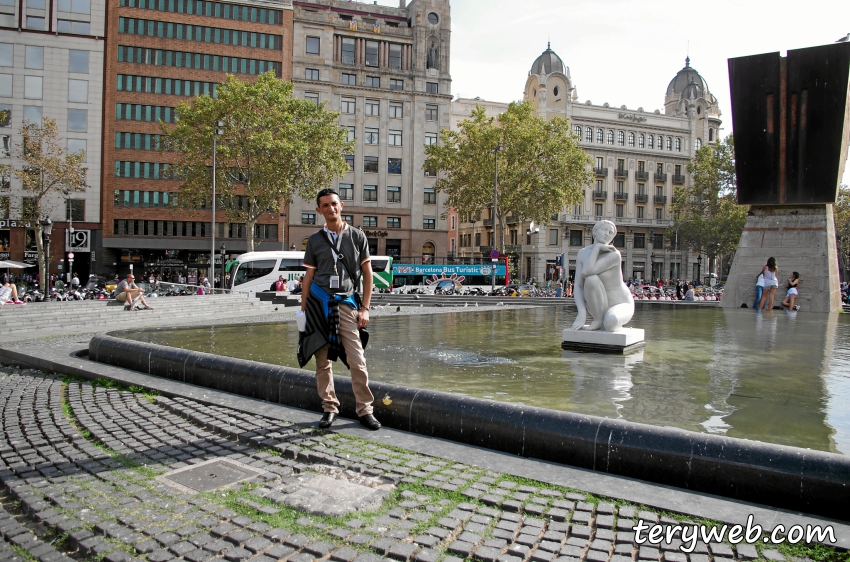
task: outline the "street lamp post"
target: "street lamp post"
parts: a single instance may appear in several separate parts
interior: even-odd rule
[[[50,275],[49,271],[50,261],[50,238],[52,233],[53,221],[48,217],[40,221],[44,238],[45,250],[45,276],[43,280],[44,285],[45,297],[50,296]]]
[[[496,269],[498,264],[499,259],[493,258],[492,259],[492,275],[491,292],[495,292],[495,289]]]
[[[472,254],[473,259],[475,256],[475,227],[476,219],[474,218],[470,218],[470,222],[472,225],[472,248],[473,246]]]
[[[211,207],[212,211],[211,218],[211,241],[210,264],[210,279],[211,289],[213,293],[215,288],[214,271],[214,260],[216,248],[215,242],[216,212],[216,176],[217,136],[223,134],[224,121],[217,120],[214,125],[213,131],[212,154],[212,198]]]
[[[697,274],[695,277],[695,281],[699,281],[699,280],[701,273],[702,256],[700,252],[697,258]]]
[[[287,245],[286,247],[285,236],[285,221],[286,213],[281,211],[280,216],[282,220],[281,231],[282,247],[282,251],[286,251]]]
[[[74,231],[73,226],[73,210],[71,202],[70,191],[66,189],[62,191],[67,198],[67,211],[69,226],[67,238],[68,238],[68,251],[73,252]],[[66,273],[67,282],[70,284],[72,276],[73,263],[73,259],[69,259],[69,267]]]
[[[225,289],[227,288],[225,281],[225,261],[226,247],[224,243],[222,243],[219,249],[221,258],[221,277],[220,279],[222,288]]]
[[[290,247],[290,251],[296,251],[296,247],[294,243],[291,243]]]
[[[494,153],[494,199],[492,223],[493,225],[493,246],[494,248],[498,247],[500,255],[502,252],[502,248],[498,241],[497,226],[498,202],[498,152],[504,148],[500,145],[491,151]]]

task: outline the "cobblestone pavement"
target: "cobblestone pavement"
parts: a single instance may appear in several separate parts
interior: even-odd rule
[[[632,527],[637,520],[675,524],[681,519],[632,505],[431,457],[344,435],[179,398],[175,399],[57,377],[32,370],[4,368],[0,380],[0,402],[3,414],[0,441],[0,479],[4,488],[0,513],[0,560],[59,562],[71,559],[116,562],[132,560],[205,562],[209,561],[376,562],[387,559],[404,562],[458,562],[463,559],[485,562],[629,562],[728,562],[756,559],[787,560],[779,551],[739,545],[700,543],[689,556],[679,551],[676,543],[660,548],[635,545]],[[367,490],[371,509],[357,504],[346,512],[344,490]],[[212,466],[219,460],[218,471],[197,472],[199,480],[186,479],[193,470]],[[305,495],[309,482],[325,482]]]

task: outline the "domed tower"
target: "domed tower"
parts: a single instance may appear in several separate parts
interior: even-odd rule
[[[570,76],[569,68],[565,65],[560,57],[551,49],[551,45],[547,43],[547,49],[535,60],[530,69],[524,92],[524,100],[530,100],[537,107],[540,115],[548,118],[557,116],[566,117],[568,108],[575,98],[575,91]]]
[[[691,124],[691,145],[696,149],[700,148],[703,144],[716,142],[719,128],[721,123],[720,117],[721,113],[717,100],[710,92],[707,82],[695,69],[690,66],[689,56],[684,67],[679,71],[669,84],[665,96],[665,114],[684,117],[688,118]]]

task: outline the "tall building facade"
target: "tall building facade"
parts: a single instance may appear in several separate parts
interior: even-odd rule
[[[534,232],[529,232],[528,225],[507,219],[507,252],[520,256],[519,273],[522,278],[533,277],[537,280],[552,280],[574,275],[576,252],[592,242],[592,227],[599,219],[611,220],[618,226],[618,234],[614,241],[623,256],[623,276],[635,279],[700,279],[701,257],[678,246],[676,236],[668,237],[664,232],[673,225],[672,206],[674,188],[690,181],[686,166],[699,148],[716,142],[721,120],[717,100],[710,92],[707,83],[691,65],[689,59],[668,85],[665,95],[664,112],[593,104],[590,100],[580,103],[569,69],[550,47],[533,62],[525,85],[524,99],[532,101],[540,116],[568,118],[582,146],[591,158],[595,180],[580,203],[561,212]],[[460,256],[487,256],[492,249],[492,243],[483,244],[482,239],[492,240],[492,222],[462,223],[458,233]],[[458,104],[456,113],[468,112],[470,102]]]
[[[334,184],[343,199],[345,220],[366,232],[372,254],[418,257],[426,261],[446,256],[447,217],[444,213],[444,198],[434,190],[435,175],[424,169],[425,145],[437,142],[440,129],[449,127],[451,92],[450,57],[450,9],[448,0],[400,0],[398,8],[333,0],[316,0],[312,2],[294,2],[293,80],[296,94],[341,113],[339,121],[357,145],[354,153],[346,156],[350,171]],[[296,200],[285,217],[289,245],[301,250],[322,220],[314,200]]]
[[[174,204],[180,183],[168,176],[169,155],[158,152],[159,122],[174,123],[176,105],[200,94],[214,95],[216,86],[230,73],[244,80],[255,80],[259,74],[272,70],[282,79],[290,79],[292,44],[292,4],[286,0],[108,0],[108,13],[103,114],[103,231],[102,252],[105,272],[125,273],[132,264],[138,270],[168,273],[183,272],[191,281],[210,274],[211,211],[207,210],[183,210]],[[228,222],[224,212],[217,211],[215,219],[216,244],[224,244],[228,255],[242,253],[247,248],[244,224]],[[281,247],[280,217],[270,212],[259,219],[255,231],[262,250]]]
[[[101,117],[104,53],[105,7],[102,1],[86,0],[1,0],[0,5],[0,109],[7,111],[7,117],[0,125],[0,163],[19,170],[24,164],[13,157],[22,140],[18,132],[25,120],[38,125],[44,117],[55,120],[60,141],[69,153],[84,152],[87,170],[87,190],[65,196],[59,192],[42,200],[41,214],[55,223],[50,246],[51,273],[68,272],[67,252],[73,249],[76,259],[74,266],[83,276],[89,272],[97,256],[91,251],[100,238],[101,147],[102,129]],[[34,226],[21,219],[26,196],[18,180],[10,174],[0,179],[0,258],[36,263]],[[69,237],[72,220],[75,234]]]

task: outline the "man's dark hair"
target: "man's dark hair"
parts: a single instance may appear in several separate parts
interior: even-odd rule
[[[320,199],[325,196],[330,195],[336,195],[339,199],[339,194],[335,189],[331,188],[325,188],[321,190],[317,193],[316,201],[317,207],[320,206]]]

